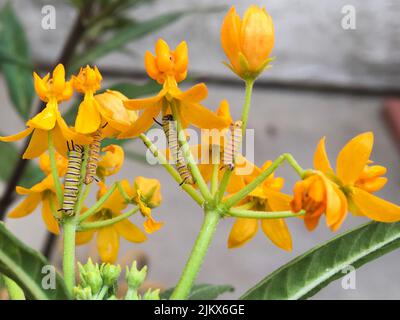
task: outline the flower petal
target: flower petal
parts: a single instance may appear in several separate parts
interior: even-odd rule
[[[287,211],[291,210],[290,202],[291,202],[293,198],[291,196],[269,188],[264,188],[264,194],[268,201],[268,204],[272,211]]]
[[[85,244],[89,242],[93,239],[94,231],[90,230],[91,231],[87,231],[77,232],[75,238],[76,245],[81,245]]]
[[[85,134],[89,134],[94,132],[100,127],[101,123],[101,117],[99,112],[96,106],[98,102],[93,98],[85,98],[79,106],[78,112],[75,123],[75,130],[79,133]]]
[[[343,220],[345,215],[347,212],[347,200],[344,208],[342,203],[344,196],[336,185],[321,174],[322,180],[324,182],[326,191],[326,222],[327,226],[331,228],[332,231],[335,231],[340,225]],[[345,212],[342,211],[345,207]]]
[[[41,200],[41,195],[36,193],[28,195],[16,208],[14,208],[8,215],[9,218],[20,218],[28,215],[34,211],[38,205]]]
[[[292,251],[292,241],[290,233],[284,219],[262,219],[261,222],[261,226],[264,233],[275,245],[284,250],[288,251]]]
[[[221,117],[218,117],[215,113],[203,106],[197,103],[182,102],[180,104],[181,111],[187,121],[200,128],[207,129],[214,129],[212,128],[221,129],[226,128],[229,124],[227,120]]]
[[[149,108],[159,104],[160,100],[164,97],[164,93],[163,89],[160,93],[155,96],[146,98],[136,99],[130,99],[123,101],[124,106],[128,109],[131,110],[140,110]]]
[[[207,98],[208,93],[208,89],[204,83],[199,83],[189,89],[174,96],[175,99],[185,102],[197,103]]]
[[[400,220],[400,207],[397,205],[380,198],[369,193],[359,188],[354,188],[351,198],[354,204],[362,214],[373,220],[381,222],[395,222]]]
[[[97,241],[97,246],[100,257],[103,262],[108,263],[114,263],[117,259],[119,248],[119,238],[117,230],[112,226],[110,227],[105,227],[98,230]]]
[[[352,184],[358,179],[369,159],[372,150],[374,137],[372,132],[366,132],[355,137],[348,142],[339,153],[336,166],[337,170],[337,174],[339,178],[343,184],[348,185]]]
[[[229,235],[228,242],[228,248],[235,248],[239,247],[243,245],[249,241],[256,235],[258,228],[258,219],[237,218],[233,226]]]
[[[240,64],[239,60],[238,55],[241,50],[240,45],[240,37],[241,21],[239,16],[236,12],[235,7],[231,7],[231,8],[225,18],[221,27],[221,44],[226,55],[232,64],[236,71],[236,72],[240,72]]]
[[[48,103],[46,107],[39,113],[34,117],[27,122],[28,126],[48,131],[54,128],[54,127],[56,123],[56,117],[57,105],[51,104],[53,103]]]
[[[51,212],[50,200],[47,195],[43,197],[42,206],[42,217],[45,223],[48,230],[52,233],[56,235],[58,235],[60,232],[59,224],[58,223],[54,217],[52,211]],[[53,196],[53,198],[53,203],[56,203],[54,202],[55,200]]]
[[[147,240],[147,237],[142,230],[128,220],[126,219],[114,225],[119,234],[128,241],[132,242],[137,243],[143,242]]]
[[[139,117],[129,129],[118,136],[118,138],[128,138],[135,137],[146,131],[153,125],[154,121],[154,120],[161,111],[161,106],[162,105],[158,104],[147,108],[146,109]]]
[[[325,173],[332,173],[333,171],[328,157],[326,152],[325,141],[325,137],[323,137],[319,142],[315,151],[314,156],[314,168]]]
[[[12,142],[20,140],[26,137],[30,134],[31,134],[34,129],[35,128],[29,128],[29,127],[24,130],[16,134],[8,136],[0,136],[0,141],[5,142]]]
[[[32,134],[30,142],[28,146],[23,155],[23,159],[32,159],[38,157],[45,152],[46,152],[48,145],[48,132],[44,130],[39,129],[35,129]]]

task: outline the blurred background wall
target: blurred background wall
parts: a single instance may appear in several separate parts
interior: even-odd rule
[[[190,10],[219,5],[226,6],[235,5],[241,14],[251,2],[266,6],[274,20],[276,33],[273,68],[264,74],[256,86],[249,126],[255,129],[256,163],[260,165],[267,160],[289,150],[305,167],[312,164],[312,154],[319,139],[326,134],[329,154],[333,160],[338,151],[352,136],[371,129],[375,134],[375,146],[373,160],[388,167],[390,182],[380,194],[387,199],[399,203],[399,157],[396,143],[392,138],[381,113],[382,101],[390,95],[399,95],[400,84],[400,1],[356,0],[349,1],[341,0],[322,1],[302,0],[236,1],[204,0],[190,1],[179,0],[161,1],[150,1],[128,14],[139,21],[170,10]],[[153,50],[155,41],[161,36],[174,46],[184,39],[189,43],[190,74],[209,83],[209,96],[205,104],[214,110],[221,99],[226,98],[230,101],[233,114],[238,118],[243,100],[243,86],[221,62],[225,58],[219,43],[219,28],[226,10],[212,13],[192,13],[159,31],[131,44],[127,44],[123,50],[100,59],[97,63],[105,75],[105,85],[121,79],[140,82],[144,79],[143,57],[145,50]],[[145,251],[149,258],[152,281],[169,287],[175,284],[199,229],[202,217],[197,207],[178,189],[161,168],[130,161],[125,164],[118,176],[132,179],[137,175],[160,178],[165,201],[157,211],[157,218],[165,222],[165,228],[151,236],[149,241],[139,247],[122,241],[121,257],[129,250]],[[237,290],[224,298],[238,297],[249,287],[284,263],[333,235],[322,223],[314,233],[307,233],[299,220],[291,220],[289,224],[292,232],[294,248],[290,254],[273,246],[261,233],[241,249],[228,250],[225,244],[233,221],[224,221],[220,226],[199,278],[199,282],[232,283]],[[12,3],[26,30],[34,60],[43,69],[55,64],[76,14],[67,1],[38,1],[14,0]],[[357,270],[357,290],[344,290],[338,280],[314,297],[334,299],[400,298],[397,280],[400,276],[398,252],[394,252]],[[7,221],[7,225],[22,239],[39,249],[45,237],[45,231],[39,212],[24,219]],[[10,134],[22,128],[23,124],[11,108],[4,82],[0,77],[0,92],[3,104],[0,110],[1,131]],[[42,15],[41,8],[49,3],[56,8],[56,30],[43,30],[41,26]],[[344,30],[341,23],[345,15],[342,11],[345,5],[353,6],[356,13],[356,30]],[[287,166],[278,172],[287,179],[285,191],[290,192],[296,177]],[[342,231],[364,222],[362,218],[353,217],[345,221]],[[127,148],[140,152],[145,150],[141,143],[134,141]],[[82,257],[89,250],[86,246],[79,251]]]

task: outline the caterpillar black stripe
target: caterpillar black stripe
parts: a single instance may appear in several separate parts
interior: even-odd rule
[[[233,170],[235,166],[235,159],[239,149],[242,138],[242,121],[239,120],[232,123],[231,124],[229,128],[229,139],[226,140],[223,156],[223,160],[224,166],[222,167],[226,167],[232,170]]]
[[[174,123],[172,115],[165,115],[162,119],[162,126],[165,133],[171,154],[172,158],[175,162],[177,170],[182,179],[183,180],[181,184],[194,184],[194,180],[190,171],[190,170],[186,164],[183,154],[178,142],[178,137],[176,129]]]
[[[102,134],[101,129],[98,129],[93,135],[93,140],[89,147],[89,151],[88,160],[86,167],[86,173],[84,181],[85,184],[89,184],[93,182],[95,180],[97,180],[96,173],[100,155],[101,142],[101,138]]]
[[[68,145],[69,154],[68,155],[68,165],[64,180],[64,190],[63,201],[61,210],[63,211],[65,215],[69,216],[73,215],[74,211],[74,207],[77,200],[81,169],[82,164],[83,148],[81,145],[74,145],[72,141],[72,148]]]

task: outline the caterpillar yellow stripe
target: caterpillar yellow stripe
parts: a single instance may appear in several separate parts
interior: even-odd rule
[[[232,122],[229,128],[229,132],[230,132],[229,136],[225,143],[225,146],[223,156],[223,163],[224,163],[223,167],[227,167],[231,170],[233,170],[235,166],[235,159],[242,140],[242,121],[238,120],[239,121]]]
[[[93,135],[93,140],[89,147],[89,152],[88,159],[86,167],[86,173],[84,181],[85,184],[89,184],[93,182],[95,180],[97,180],[96,173],[99,160],[100,156],[101,143],[102,133],[101,129],[98,129]]]
[[[69,150],[68,159],[68,164],[67,169],[64,180],[64,190],[62,207],[61,209],[65,215],[70,216],[74,215],[74,207],[76,203],[78,194],[78,189],[80,178],[82,162],[83,152],[83,147],[80,145],[74,145],[72,142],[72,149]]]
[[[172,115],[165,115],[162,119],[162,126],[165,133],[172,158],[175,162],[177,170],[182,179],[183,180],[181,184],[185,183],[188,184],[194,184],[194,180],[190,171],[186,163],[181,149],[178,142],[178,138],[177,131],[175,127]]]

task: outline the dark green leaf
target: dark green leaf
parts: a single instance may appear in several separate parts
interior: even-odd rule
[[[7,58],[0,60],[0,67],[4,75],[7,84],[10,97],[18,113],[26,120],[29,115],[34,93],[32,75],[31,70],[27,66],[31,65],[31,59],[25,33],[10,3],[7,3],[0,12],[0,58]],[[11,62],[10,57],[25,64]]]
[[[6,181],[8,180],[16,162],[19,160],[19,155],[17,150],[14,145],[10,144],[11,143],[0,142],[0,163],[2,164],[0,167],[0,181]],[[39,167],[30,161],[25,171],[22,179],[20,182],[21,185],[25,187],[30,187],[34,184],[41,180],[44,176]]]
[[[383,223],[371,222],[340,235],[325,243],[314,248],[283,266],[268,276],[244,294],[240,299],[255,300],[280,299],[305,299],[312,296],[333,281],[343,276],[342,270],[346,267],[350,265],[357,268],[391,251],[400,247],[400,223],[387,224]]]
[[[201,284],[197,284],[199,285],[194,285],[189,296],[188,300],[214,300],[221,294],[229,292],[233,292],[234,290],[233,286],[229,285],[221,285]],[[165,299],[165,300],[169,299],[174,289],[175,288],[171,288],[161,293],[161,299]]]
[[[140,38],[177,20],[184,15],[187,11],[179,11],[161,15],[143,22],[141,22],[133,26],[129,26],[120,30],[109,39],[80,55],[73,60],[70,70],[73,71],[78,70],[80,66],[92,63],[98,59],[113,51],[121,48],[129,42]]]
[[[0,223],[0,272],[15,281],[23,290],[28,299],[43,300],[49,300],[68,299],[68,295],[65,286],[64,282],[60,275],[56,274],[55,285],[55,289],[44,289],[42,286],[43,277],[49,274],[48,270],[42,274],[43,267],[50,264],[41,254],[30,248],[17,239],[12,233],[8,231],[3,223]]]

